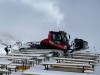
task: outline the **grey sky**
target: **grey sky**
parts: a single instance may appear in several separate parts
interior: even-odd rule
[[[99,48],[99,42],[100,34],[99,36],[100,28],[100,0],[0,0],[0,30],[1,34],[4,33],[9,33],[13,35],[17,38],[23,41],[35,41],[43,39],[47,37],[48,31],[53,30],[63,30],[67,32],[71,35],[71,40],[72,40],[77,37],[78,38],[83,38],[83,39],[88,41],[89,43],[90,49],[94,50],[93,49],[93,46],[95,46],[98,52],[99,51],[100,53]]]

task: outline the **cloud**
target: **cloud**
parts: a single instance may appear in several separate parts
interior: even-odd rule
[[[43,13],[46,18],[45,20],[49,22],[56,22],[56,25],[59,26],[63,20],[64,19],[64,15],[53,1],[45,0],[23,0],[21,1],[27,4],[28,4],[34,8],[32,9],[34,9],[39,12]]]
[[[55,1],[51,0],[8,0],[10,1],[6,0],[0,0],[0,2],[2,10],[1,11],[3,10],[4,11],[3,14],[5,11],[5,15],[4,13],[5,17],[6,15],[8,16],[9,13],[12,13],[9,15],[12,17],[11,15],[18,13],[19,15],[13,15],[16,17],[23,15],[23,14],[19,14],[22,12],[26,9],[27,9],[27,13],[29,8],[30,9],[34,11],[33,14],[34,15],[35,15],[34,12],[38,13],[36,14],[38,15],[42,14],[43,20],[41,21],[47,22],[51,24],[55,24],[56,26],[60,26],[61,25],[64,18],[64,15],[61,11],[57,5],[57,3]],[[25,8],[22,8],[23,6],[27,8]],[[4,7],[3,9],[2,7],[3,5]],[[25,11],[26,15],[27,15],[26,11]],[[23,9],[21,10],[20,11],[21,8]],[[6,18],[10,18],[8,17],[6,17]],[[42,16],[38,17],[39,18]]]
[[[64,15],[59,8],[57,2],[56,2],[52,0],[0,0],[0,27],[1,25],[0,30],[0,32],[9,32],[17,37],[24,41],[25,40],[27,40],[28,42],[29,39],[34,40],[39,40],[45,38],[43,37],[47,37],[48,31],[52,30],[56,30],[58,27],[58,26],[60,27],[64,18]],[[24,35],[24,39],[23,37]],[[39,35],[36,35],[37,34]]]

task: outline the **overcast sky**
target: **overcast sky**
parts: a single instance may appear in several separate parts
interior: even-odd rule
[[[26,42],[27,41],[39,41],[47,37],[48,33],[48,31],[54,30],[55,31],[61,30],[65,31],[69,34],[71,35],[71,40],[72,40],[77,37],[77,38],[81,38],[89,42],[90,49],[93,51],[95,51],[93,47],[95,46],[96,49],[99,53],[100,39],[100,0],[0,0],[0,34],[5,34],[3,33],[11,34],[18,39]]]

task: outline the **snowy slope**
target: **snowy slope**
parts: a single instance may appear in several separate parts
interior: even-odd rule
[[[8,34],[0,34],[0,52],[1,54],[5,54],[6,53],[4,49],[8,44],[8,46],[11,45],[12,47],[12,49],[14,49],[18,50],[18,45],[13,45],[17,42],[19,41],[15,39],[12,35]],[[11,52],[11,51],[10,50],[10,52]]]

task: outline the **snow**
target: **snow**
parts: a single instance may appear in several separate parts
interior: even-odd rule
[[[12,72],[11,75],[25,75],[22,73],[27,73],[28,71],[29,74],[34,73],[36,74],[39,73],[38,75],[94,75],[92,74],[82,73],[74,72],[60,71],[56,71],[49,69],[51,70],[44,70],[44,66],[43,65],[42,66],[40,62],[40,65],[35,65],[29,69],[24,71],[23,72],[19,70],[20,71],[14,72]],[[45,61],[46,64],[47,63],[49,62],[50,63],[55,63],[57,61],[53,59],[55,58],[50,58],[49,61]],[[44,63],[44,61],[41,62],[43,63]],[[95,75],[97,75],[96,73]],[[99,66],[99,68],[100,68],[100,67]],[[98,70],[97,69],[97,71],[98,71]]]
[[[25,71],[24,74],[27,73],[32,74],[33,73],[41,75],[87,75],[83,73],[79,73],[67,72],[55,71],[44,70],[32,69]],[[88,74],[91,75],[93,74]]]
[[[24,73],[27,72],[31,71],[30,72],[30,73],[33,72],[38,73],[42,73],[39,75],[88,75],[86,74],[88,73],[83,73],[69,72],[57,71],[55,71],[51,70],[53,71],[49,70],[44,70],[44,66],[40,65],[34,65],[36,66],[32,67],[28,70],[24,71]],[[5,47],[6,46],[1,43],[3,43],[9,45],[14,45],[17,41],[10,36],[9,38],[8,34],[6,37],[0,38],[0,40],[2,40],[0,43],[0,55],[5,55],[6,53],[4,49]],[[94,75],[97,75],[99,74],[100,70],[97,68],[100,68],[100,63],[98,67],[98,64],[95,68]],[[22,71],[17,71],[19,72],[12,72],[12,74],[10,75],[22,75]],[[50,63],[54,63],[57,61],[55,60],[50,58],[50,61],[45,61]],[[14,50],[18,50],[18,46],[16,44],[12,49]],[[89,75],[93,75],[94,74],[87,74]],[[10,40],[7,39],[8,37],[9,39]],[[3,39],[4,38],[6,39]],[[10,52],[11,54],[11,51]]]
[[[22,73],[21,71],[19,71],[16,73],[16,72],[13,72],[11,75],[22,75],[22,74],[24,75],[25,73],[29,73],[30,75],[31,73],[35,73],[37,75],[38,72],[38,75],[93,75],[93,74],[87,74],[87,73],[77,73],[77,72],[65,72],[65,71],[44,70],[44,66],[41,65],[36,65],[34,67],[32,67],[29,70],[26,70]],[[54,63],[56,62],[56,60],[54,60],[54,58],[50,58],[50,61],[46,61],[46,64],[47,62]],[[42,63],[44,63],[44,61]],[[23,74],[24,73],[24,74]]]
[[[36,75],[93,75],[93,74],[87,74],[87,73],[76,73],[76,72],[63,72],[63,71],[44,70],[44,66],[41,65],[36,65],[34,67],[32,67],[29,70],[27,70],[22,73],[21,71],[18,71],[17,73],[16,72],[14,72],[11,75],[22,75],[23,74],[24,75],[25,73],[28,73],[31,74],[31,73],[35,73]],[[51,61],[50,62],[55,62],[54,60],[50,59]],[[24,74],[23,73],[24,73]],[[38,74],[37,74],[38,73]]]
[[[4,49],[8,44],[8,46],[11,45],[12,46],[12,49],[10,49],[10,53],[9,51],[10,54],[13,48],[14,51],[15,50],[19,50],[19,46],[16,44],[15,43],[19,41],[17,40],[11,35],[7,33],[5,34],[0,34],[0,54],[6,54],[6,53]]]
[[[0,47],[0,54],[6,54],[6,52],[5,52],[3,47]]]
[[[94,71],[94,75],[100,75],[100,62],[97,64],[96,65]]]
[[[26,72],[30,71],[30,73],[34,72],[37,73],[35,74],[40,73],[40,75],[88,75],[86,74],[88,73],[83,73],[69,72],[58,71],[44,70],[44,66],[40,65],[34,65],[36,66],[32,67],[28,70],[26,70]],[[10,75],[22,75],[22,71],[17,71],[19,72],[14,72]],[[57,60],[51,59],[50,59],[49,63],[55,63],[56,61]],[[100,71],[98,69],[94,69],[97,71],[95,71],[95,75],[99,75],[97,73]],[[2,52],[1,53],[0,55],[2,55],[6,53],[4,51]],[[1,50],[2,51],[3,49],[4,48],[0,48]],[[94,74],[87,74],[89,75],[93,75]],[[45,63],[48,62],[47,60]],[[99,68],[100,68],[100,67],[99,66]]]

